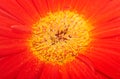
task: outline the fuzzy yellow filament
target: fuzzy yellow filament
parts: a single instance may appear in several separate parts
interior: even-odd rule
[[[50,63],[61,64],[74,60],[76,56],[80,53],[84,53],[81,51],[84,50],[89,43],[90,39],[89,33],[89,25],[83,18],[83,17],[76,13],[69,11],[58,11],[60,12],[50,13],[45,17],[41,18],[36,24],[34,24],[32,31],[32,35],[30,39],[31,49],[34,55],[40,59],[42,61],[48,62]]]

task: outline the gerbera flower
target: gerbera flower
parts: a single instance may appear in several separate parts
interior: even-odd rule
[[[0,79],[120,79],[120,0],[0,0]]]

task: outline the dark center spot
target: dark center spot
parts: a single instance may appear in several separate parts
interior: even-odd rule
[[[68,38],[64,36],[67,34],[68,28],[64,29],[66,30],[62,30],[60,31],[59,29],[55,35],[55,37],[51,37],[52,42],[53,40],[52,45],[54,45],[56,43],[63,41],[66,42],[64,41],[68,40]],[[69,34],[69,36],[70,36],[70,35]]]

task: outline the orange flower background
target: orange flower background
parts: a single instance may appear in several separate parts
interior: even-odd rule
[[[0,0],[0,79],[120,79],[120,0]],[[85,50],[81,52],[81,50],[77,49],[79,53],[76,55],[72,61],[66,62],[62,64],[56,64],[56,61],[51,63],[43,60],[43,61],[31,51],[32,46],[31,48],[29,44],[28,43],[28,39],[32,37],[31,36],[33,33],[33,28],[32,30],[33,25],[37,23],[38,22],[45,17],[50,13],[55,17],[54,13],[59,12],[63,12],[63,16],[65,11],[68,14],[64,15],[69,17],[69,12],[73,12],[73,16],[75,15],[74,13],[76,13],[83,16],[85,22],[90,25],[89,29],[90,43],[84,48]],[[65,22],[70,23],[67,21],[71,18],[68,18]],[[75,33],[81,34],[75,30]],[[59,20],[57,17],[55,22]],[[73,20],[78,21],[74,17]],[[87,26],[83,24],[83,28]],[[56,26],[54,28],[60,29]],[[38,55],[43,56],[37,52]],[[74,45],[79,45],[81,42],[77,44]],[[59,21],[58,24],[62,24]],[[57,49],[56,51],[53,51],[58,53]],[[70,22],[71,25],[73,23],[71,22]],[[46,25],[49,26],[49,23]],[[44,49],[42,50],[46,50],[48,49]],[[85,40],[85,37],[84,39],[81,40]],[[74,48],[74,46],[71,47]],[[72,46],[71,42],[70,43]]]

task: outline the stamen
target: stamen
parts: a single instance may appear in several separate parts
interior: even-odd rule
[[[45,17],[41,18],[37,23],[33,25],[32,34],[31,38],[29,39],[30,45],[31,50],[36,57],[37,57],[42,61],[49,62],[47,63],[61,64],[69,62],[75,59],[76,56],[80,53],[84,54],[83,51],[86,48],[90,41],[89,29],[90,25],[84,20],[82,16],[76,13],[69,11],[62,11],[54,13],[50,13]]]

